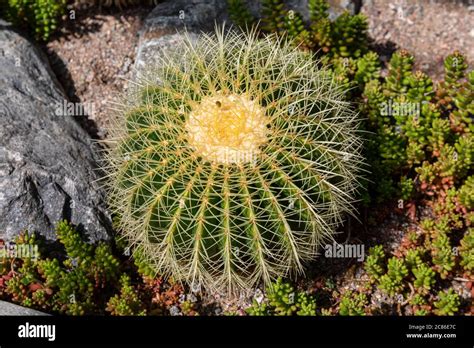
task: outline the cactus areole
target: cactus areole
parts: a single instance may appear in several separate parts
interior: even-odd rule
[[[350,213],[357,188],[362,160],[357,115],[344,99],[344,93],[329,71],[319,67],[310,54],[296,49],[284,39],[271,36],[260,38],[253,32],[246,34],[218,29],[214,35],[203,34],[194,42],[187,37],[144,77],[139,79],[136,93],[131,93],[124,104],[113,129],[106,173],[111,206],[117,214],[119,229],[134,251],[134,256],[155,272],[209,290],[239,292],[293,272],[302,273],[306,262],[315,259],[320,245],[329,240],[346,212]]]

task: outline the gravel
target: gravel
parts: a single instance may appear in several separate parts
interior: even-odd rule
[[[138,40],[138,32],[144,19],[151,10],[151,6],[121,10],[113,8],[105,9],[98,13],[97,9],[91,8],[76,9],[75,19],[66,19],[65,28],[48,43],[46,48],[52,67],[70,99],[76,102],[80,102],[91,110],[88,120],[83,120],[84,125],[94,138],[102,138],[106,137],[112,114],[114,102],[120,102],[120,96],[128,87],[128,80],[132,78]]]
[[[391,52],[390,48],[405,49],[415,55],[416,59],[415,69],[421,70],[438,80],[443,76],[443,61],[446,56],[456,50],[466,55],[471,64],[474,63],[474,1],[419,0],[415,1],[403,0],[364,0],[361,11],[369,18],[369,33],[376,43],[387,48],[387,52]]]

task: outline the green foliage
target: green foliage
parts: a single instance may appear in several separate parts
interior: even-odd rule
[[[47,41],[50,35],[56,30],[61,17],[66,12],[66,0],[6,0],[5,16],[8,21],[10,21],[16,25],[27,28],[34,35],[36,39]]]
[[[474,209],[474,175],[468,177],[464,183],[460,188],[459,193],[459,200],[461,204],[465,207],[470,210]]]
[[[390,60],[388,74],[386,78],[385,90],[388,96],[397,96],[408,91],[408,89],[410,86],[410,78],[412,74],[412,70],[414,61],[414,57],[408,51],[402,50],[394,53]]]
[[[469,228],[466,232],[463,238],[460,243],[459,253],[460,257],[460,265],[462,266],[465,273],[470,276],[474,273],[474,228]]]
[[[284,27],[287,34],[290,39],[294,40],[295,44],[300,45],[303,47],[309,47],[311,44],[310,39],[310,35],[308,31],[305,27],[303,20],[300,14],[296,13],[291,9],[284,17],[285,27]]]
[[[13,300],[27,306],[40,308],[56,312],[77,315],[88,313],[100,313],[99,304],[105,301],[105,297],[117,279],[119,271],[119,261],[113,256],[109,245],[102,243],[94,246],[82,241],[78,232],[69,224],[65,221],[60,221],[57,226],[56,231],[59,241],[65,249],[66,259],[62,260],[57,258],[25,259],[12,263],[16,269],[13,277],[7,281],[6,293],[12,296]],[[32,242],[34,239],[25,234],[16,242],[22,244]]]
[[[362,14],[350,15],[347,11],[333,21],[329,19],[329,6],[326,0],[309,0],[308,5],[310,17],[310,22],[308,26],[303,22],[301,14],[297,13],[293,10],[287,10],[283,0],[262,0],[262,17],[260,29],[264,32],[282,35],[286,34],[296,42],[301,48],[320,50],[332,57],[346,57],[357,58],[362,56],[368,51],[367,20]],[[234,0],[228,2],[230,15],[236,24],[250,21],[242,1]],[[369,66],[361,68],[368,70],[359,74],[358,78],[363,79],[366,74],[375,74],[376,67],[370,63]],[[369,60],[374,58],[368,56]]]
[[[438,315],[454,315],[458,311],[460,303],[459,297],[451,288],[447,291],[440,291],[438,294],[438,300],[433,304],[436,308],[435,313]]]
[[[120,290],[120,294],[117,294],[108,301],[106,310],[110,312],[112,315],[125,316],[129,316],[133,315],[137,316],[141,316],[146,314],[146,310],[144,307],[142,299],[140,299],[135,289],[130,283],[130,278],[127,274],[123,274],[120,279],[121,288]]]
[[[268,316],[272,313],[267,303],[259,303],[254,299],[251,306],[246,309],[247,314],[248,314],[252,316]]]
[[[465,75],[465,71],[468,67],[465,57],[458,51],[457,51],[452,54],[447,56],[444,61],[445,75],[445,80],[442,84],[450,96],[453,97],[458,88],[461,87],[461,81]]]
[[[275,283],[270,284],[267,290],[267,300],[259,304],[258,302],[254,300],[253,305],[246,310],[248,314],[258,316],[267,315],[288,316],[292,315],[305,316],[312,316],[316,315],[316,302],[314,298],[303,292],[295,290],[291,284],[283,282],[280,277]]]
[[[374,279],[378,279],[384,272],[384,264],[385,254],[381,245],[376,246],[369,249],[369,254],[366,259],[365,265],[365,269],[368,274]]]
[[[430,78],[422,72],[412,72],[414,58],[409,52],[401,50],[391,57],[386,78],[375,77],[364,84],[362,96],[365,102],[361,107],[362,112],[368,115],[369,142],[367,148],[367,154],[374,177],[379,178],[374,184],[368,184],[372,199],[378,202],[391,198],[411,199],[418,194],[433,197],[434,191],[445,190],[452,186],[461,187],[474,168],[473,146],[474,140],[469,128],[472,124],[471,110],[474,93],[470,79],[471,73],[466,74],[465,58],[457,52],[445,60],[446,74],[445,80],[435,86]],[[450,196],[452,210],[444,209],[444,214],[453,214],[459,199],[469,206],[469,181],[463,190],[456,194],[459,198]],[[358,63],[365,66],[365,61],[359,58]],[[457,227],[463,224],[461,215]],[[359,77],[358,83],[366,81]],[[454,58],[459,62],[453,66]]]
[[[285,5],[283,0],[262,0],[261,7],[262,5],[262,15],[261,26],[262,30],[269,32],[279,33],[283,33],[285,29],[285,23],[284,19],[286,14]]]
[[[444,231],[438,231],[432,243],[432,255],[433,263],[437,269],[441,277],[441,278],[445,279],[449,273],[454,267],[455,263],[455,257],[453,253],[450,241],[447,235]]]
[[[413,196],[414,190],[415,189],[413,179],[405,177],[402,177],[399,184],[400,188],[400,196],[403,200],[407,201]]]
[[[408,274],[407,268],[402,259],[400,259],[393,257],[388,260],[387,269],[387,273],[380,277],[380,288],[388,294],[392,296],[396,294],[401,292],[404,288],[404,284],[403,280]]]
[[[367,22],[365,16],[361,14],[352,15],[348,12],[343,12],[334,22],[331,33],[333,50],[332,54],[343,57],[360,57],[367,52],[368,43],[367,36]]]
[[[230,18],[234,24],[242,28],[248,28],[252,27],[253,23],[254,23],[255,19],[248,9],[244,0],[227,0],[227,5]]]
[[[435,273],[432,268],[424,264],[419,264],[416,268],[412,269],[413,274],[415,278],[413,283],[416,290],[417,289],[423,293],[427,293],[431,289],[435,282]]]
[[[348,292],[343,295],[339,307],[339,314],[343,316],[365,316],[365,309],[368,305],[367,295],[363,293],[355,294]]]
[[[361,86],[363,86],[371,81],[375,81],[379,79],[380,75],[380,63],[378,55],[374,52],[370,51],[357,60],[357,71],[354,77],[355,81]]]
[[[330,6],[327,0],[308,0],[308,8],[310,16],[310,20],[313,22],[317,22],[324,19],[328,18],[329,14],[328,11]]]
[[[424,249],[420,247],[412,249],[408,250],[406,255],[405,258],[405,263],[408,269],[411,270],[423,266],[424,264],[423,258],[424,254]]]

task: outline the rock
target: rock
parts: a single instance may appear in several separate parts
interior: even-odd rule
[[[361,0],[327,0],[330,6],[329,13],[331,19],[335,19],[337,17],[345,11],[349,11],[352,15],[353,14],[357,13],[361,5]],[[286,0],[285,2],[287,9],[291,9],[298,13],[300,13],[305,21],[309,21],[308,0]],[[261,0],[259,1],[247,0],[247,3],[250,10],[254,17],[261,18]]]
[[[36,310],[24,307],[18,305],[3,301],[0,301],[0,316],[48,316],[50,315]]]
[[[193,40],[201,31],[208,32],[213,31],[216,25],[224,22],[231,24],[227,11],[226,1],[220,0],[168,0],[156,6],[146,19],[140,34],[140,41],[135,66],[139,72],[143,72],[143,67],[152,65],[156,63],[164,50],[171,48],[177,44],[182,37],[182,33],[186,28]],[[330,17],[335,18],[346,10],[353,14],[357,12],[360,6],[360,0],[329,0],[330,6]],[[305,20],[309,21],[308,0],[287,0],[287,9],[292,9],[302,14]],[[250,11],[256,18],[260,18],[261,10],[261,1],[247,1],[247,5]]]
[[[111,222],[106,209],[104,194],[95,181],[98,180],[96,147],[88,135],[78,124],[73,116],[65,116],[61,107],[68,104],[65,96],[58,84],[44,55],[27,40],[12,30],[8,23],[0,19],[0,230],[0,239],[11,240],[19,233],[25,230],[38,232],[51,240],[55,239],[54,227],[59,219],[68,219],[89,237],[90,241],[109,238]]]
[[[143,68],[152,66],[157,62],[164,51],[177,45],[182,38],[182,32],[187,31],[192,38],[196,38],[201,31],[213,31],[216,23],[221,23],[228,20],[226,12],[226,2],[218,0],[177,0],[175,1],[168,1],[158,4],[147,18],[140,33],[140,41],[135,66],[139,74],[144,72]]]
[[[169,0],[157,5],[144,22],[144,33],[157,32],[161,34],[166,33],[174,33],[178,30],[186,28],[189,31],[196,32],[213,30],[216,24],[229,19],[226,13],[226,1],[218,0]]]

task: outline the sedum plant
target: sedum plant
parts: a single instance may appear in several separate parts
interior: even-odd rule
[[[436,308],[435,313],[438,315],[454,315],[458,311],[460,303],[459,295],[454,292],[452,288],[451,288],[446,291],[440,291],[438,294],[438,301],[434,302],[434,307]]]
[[[9,21],[20,27],[25,27],[34,35],[37,40],[47,41],[52,33],[56,30],[60,21],[62,15],[64,15],[66,11],[66,0],[4,0],[4,7],[0,6],[0,16],[4,16]]]
[[[339,307],[339,314],[343,316],[365,316],[365,309],[368,305],[368,301],[367,297],[365,293],[352,294],[351,292],[347,292],[342,296]]]
[[[316,316],[316,301],[314,297],[302,291],[298,291],[289,283],[284,282],[280,277],[277,281],[269,285],[266,290],[268,298],[260,303],[254,298],[252,305],[246,309],[247,314],[254,316],[289,316],[293,315],[302,316]]]
[[[316,256],[318,246],[330,237],[351,207],[361,172],[360,140],[357,116],[344,99],[344,93],[327,70],[318,68],[310,54],[294,49],[291,43],[274,35],[258,39],[255,31],[248,34],[218,30],[215,35],[203,35],[193,44],[188,37],[164,57],[160,65],[140,81],[136,93],[131,93],[114,128],[108,168],[111,206],[119,217],[118,226],[127,240],[154,271],[195,286],[230,291],[247,289],[262,280],[266,282],[292,272],[303,272],[303,265]]]

